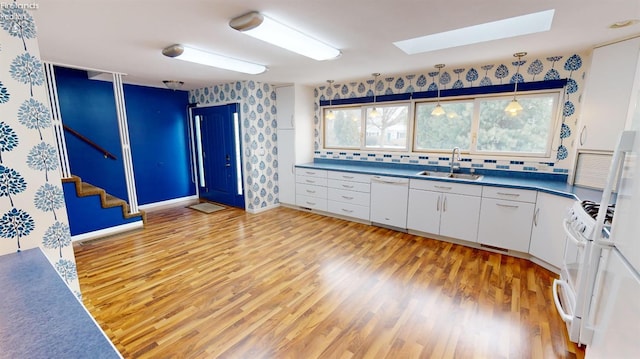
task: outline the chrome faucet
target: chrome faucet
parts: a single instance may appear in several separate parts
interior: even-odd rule
[[[453,174],[454,170],[454,159],[458,161],[460,161],[461,160],[460,149],[459,147],[454,147],[452,151],[450,167],[450,174]],[[456,159],[455,155],[455,154],[457,150],[458,155]]]

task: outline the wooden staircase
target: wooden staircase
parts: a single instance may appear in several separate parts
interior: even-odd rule
[[[124,218],[128,219],[136,217],[141,217],[143,221],[143,225],[146,224],[146,213],[140,209],[138,213],[131,214],[129,210],[129,204],[124,200],[116,197],[109,194],[103,189],[82,181],[80,177],[71,175],[73,176],[70,178],[63,178],[61,182],[68,183],[74,183],[77,195],[77,196],[82,197],[99,195],[102,208],[106,208],[121,207],[123,216]]]

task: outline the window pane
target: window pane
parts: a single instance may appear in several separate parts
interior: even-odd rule
[[[471,129],[473,113],[473,102],[441,102],[441,105],[445,112],[444,115],[436,116],[431,114],[437,103],[430,102],[416,104],[416,131],[414,148],[417,150],[449,150],[456,147],[467,151],[470,147]]]
[[[518,101],[523,108],[522,112],[516,116],[511,116],[505,113],[504,109],[512,99],[493,99],[480,101],[480,108],[477,150],[487,152],[505,152],[531,154],[546,154],[550,146],[549,142],[552,122],[555,95],[527,96],[518,97]]]
[[[332,148],[360,148],[361,116],[361,110],[358,106],[357,108],[346,108],[324,109],[324,125],[325,147]],[[333,117],[328,113],[333,112]]]
[[[402,105],[378,106],[366,109],[366,128],[365,145],[367,148],[390,149],[408,149],[408,119],[409,107],[407,103]],[[375,107],[377,114],[372,111]]]

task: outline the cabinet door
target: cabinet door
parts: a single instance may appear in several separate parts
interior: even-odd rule
[[[294,129],[294,117],[295,95],[294,86],[285,86],[283,87],[277,87],[275,91],[276,91],[277,124],[278,129]]]
[[[567,211],[574,201],[573,199],[539,192],[537,200],[533,223],[529,253],[534,256],[558,268],[561,268],[566,237],[562,225],[562,221],[566,216]]]
[[[481,204],[480,219],[478,234],[478,242],[484,244],[501,248],[528,253],[532,224],[532,219],[535,205],[532,203],[500,200],[491,198],[482,198]]]
[[[280,203],[291,204],[295,204],[296,200],[295,198],[296,192],[295,184],[296,180],[295,171],[295,130],[278,130],[278,178],[279,200]]]
[[[409,195],[407,217],[407,228],[427,233],[438,234],[440,233],[440,212],[442,204],[442,198],[443,194],[436,192],[413,189],[409,189]]]
[[[454,194],[443,194],[441,218],[440,221],[440,235],[472,242],[477,242],[478,234],[478,226],[480,214],[481,198],[470,196]]]
[[[371,203],[370,210],[371,214],[370,218],[372,222],[400,228],[406,228],[407,220],[408,188],[408,180],[399,178],[390,178],[373,176],[371,186]]]
[[[627,117],[640,46],[640,38],[632,39],[596,48],[593,53],[592,61],[587,80],[585,93],[581,111],[581,127],[579,135],[580,147],[584,149],[602,150],[613,151],[619,134],[624,128]]]

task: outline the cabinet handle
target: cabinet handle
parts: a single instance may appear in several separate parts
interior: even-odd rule
[[[347,179],[352,179],[355,177],[351,176],[343,175],[342,178]]]
[[[443,212],[446,212],[446,208],[447,198],[448,197],[444,196],[443,203]]]
[[[355,198],[350,196],[344,196],[344,195],[341,197],[347,200],[352,200]]]
[[[343,184],[342,187],[350,189],[354,188],[354,186],[352,185],[347,185]]]
[[[305,174],[308,175],[315,175],[316,173],[317,172],[305,171]]]
[[[309,205],[316,205],[316,203],[315,202],[311,202],[307,201],[305,202]]]
[[[498,195],[509,196],[518,197],[521,195],[517,193],[514,193],[498,192],[497,193]]]
[[[585,140],[586,142],[587,130],[586,125],[581,129],[579,137],[579,142],[581,146],[584,145]]]
[[[352,210],[342,208],[341,210],[344,212],[348,213],[352,213],[354,211]]]
[[[434,185],[435,188],[440,189],[446,190],[450,190],[453,188],[449,186],[446,186]]]
[[[533,220],[534,226],[538,227],[538,220],[540,209],[538,208],[536,208],[536,211],[534,213]]]
[[[290,119],[291,127],[294,128],[295,126],[294,116],[292,114]]]
[[[316,191],[315,190],[311,190],[307,189],[306,192],[309,193],[316,193]]]
[[[295,164],[292,164],[291,167],[291,173],[294,174],[295,174]]]
[[[317,181],[306,179],[305,181],[308,183],[314,183]]]
[[[496,203],[497,206],[511,208],[519,208],[519,206],[517,205],[510,205],[498,203]]]
[[[440,207],[441,197],[439,194],[437,201],[436,209],[439,213],[440,210]]]

